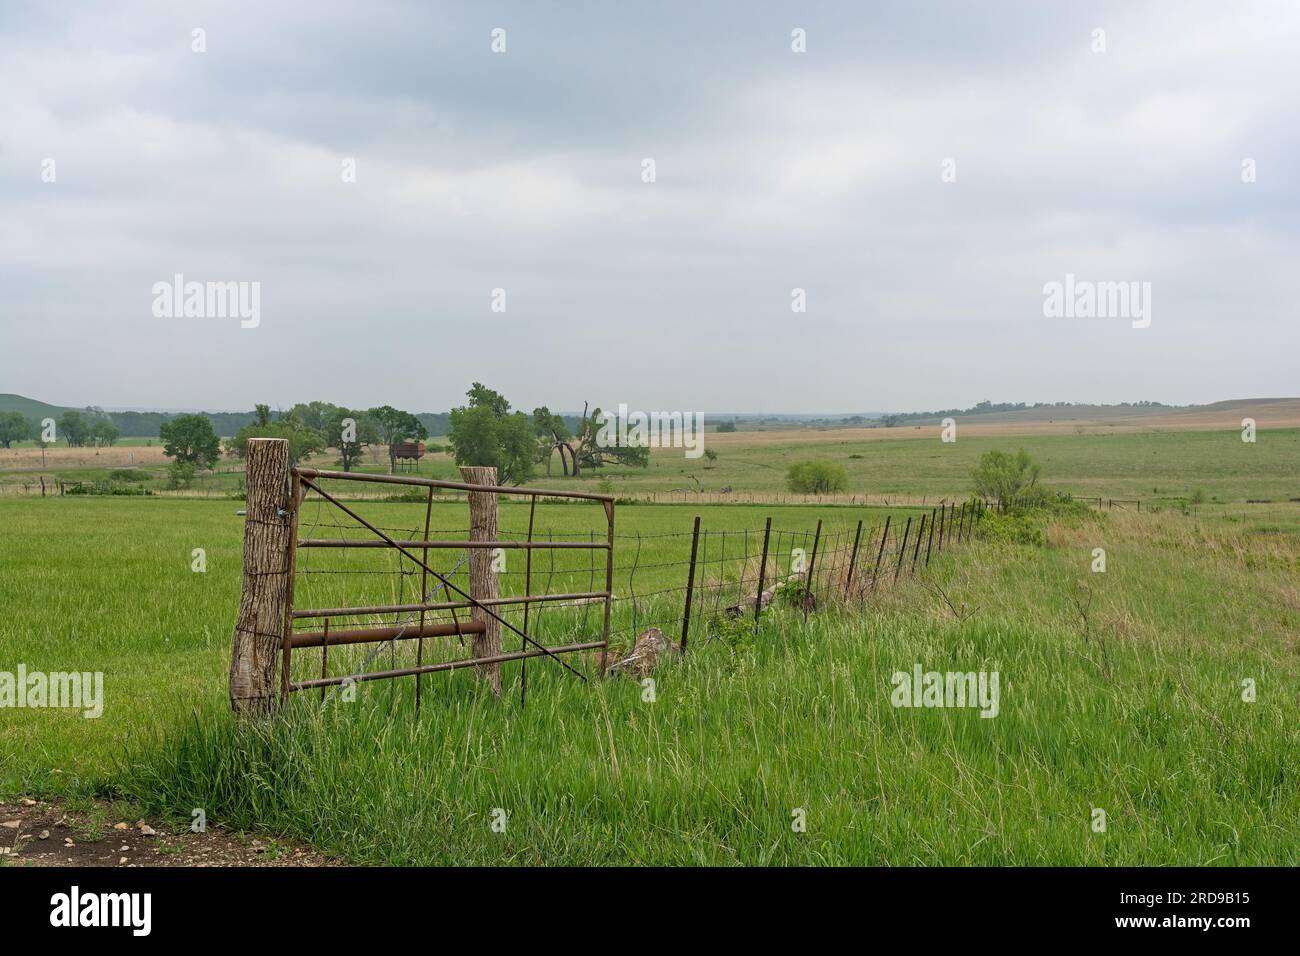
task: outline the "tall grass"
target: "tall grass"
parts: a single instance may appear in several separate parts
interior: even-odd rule
[[[549,666],[531,666],[528,706],[492,699],[466,674],[438,677],[417,715],[408,684],[370,684],[352,704],[299,696],[288,714],[265,727],[237,727],[218,699],[209,700],[183,729],[160,727],[155,740],[132,751],[118,777],[121,794],[184,818],[201,806],[213,822],[289,834],[353,861],[400,864],[1294,864],[1300,861],[1295,620],[1285,589],[1299,564],[1292,539],[1260,541],[1169,515],[1062,521],[1049,528],[1048,546],[976,545],[974,562],[945,555],[928,578],[883,594],[865,610],[803,616],[791,610],[771,610],[753,637],[705,643],[657,672],[654,701],[631,679],[586,686]],[[1000,714],[985,720],[973,709],[903,709],[890,706],[891,675],[919,663],[927,670],[1000,672]],[[1094,545],[1108,550],[1107,573],[1088,572]],[[1242,700],[1243,679],[1256,681],[1258,700]],[[1106,832],[1093,831],[1094,807],[1106,811]],[[807,829],[791,827],[801,810]]]
[[[505,699],[491,699],[467,670],[425,677],[422,708],[414,712],[412,680],[360,684],[354,703],[296,694],[289,712],[267,727],[238,727],[228,714],[224,680],[238,590],[241,525],[229,501],[1,501],[0,670],[20,660],[34,668],[105,670],[106,709],[99,721],[54,711],[0,711],[0,792],[116,794],[184,822],[200,807],[212,823],[297,837],[349,860],[381,863],[826,863],[1295,864],[1300,862],[1300,673],[1296,637],[1300,624],[1300,507],[1256,506],[1212,514],[1114,514],[1053,521],[1038,546],[980,541],[934,560],[928,574],[877,593],[865,608],[803,615],[781,607],[765,612],[762,628],[709,628],[706,614],[689,655],[656,672],[655,699],[627,677],[586,685],[547,661],[530,662],[528,705],[519,709],[517,664],[505,668]],[[927,670],[1000,672],[1000,713],[985,720],[973,709],[896,709],[890,705],[891,675],[919,663]],[[681,531],[689,512],[640,506],[619,512],[620,531]],[[768,509],[710,508],[705,525],[755,528]],[[386,526],[424,518],[419,505],[386,505]],[[791,509],[776,523],[811,527],[816,511]],[[190,550],[206,547],[209,572],[191,573]],[[671,558],[662,540],[642,552],[648,564]],[[1106,574],[1088,570],[1096,547],[1107,549]],[[1091,830],[1094,807],[1108,814],[1105,833]],[[541,626],[559,637],[565,619],[553,614]],[[1246,678],[1255,681],[1257,701],[1241,699]],[[506,812],[504,833],[492,828],[496,807]],[[797,809],[806,815],[806,831],[791,829]]]

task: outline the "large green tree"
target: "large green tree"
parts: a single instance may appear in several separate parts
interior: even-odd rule
[[[109,417],[105,416],[94,420],[91,429],[91,436],[99,447],[110,447],[121,437],[121,431]]]
[[[607,464],[618,464],[637,467],[648,467],[650,449],[646,445],[601,443],[602,424],[606,419],[600,408],[596,408],[588,415],[584,404],[584,411],[577,436],[578,443],[575,464],[574,475],[579,474],[579,467],[599,468]]]
[[[326,432],[331,421],[341,410],[339,406],[323,401],[311,401],[313,402],[295,404],[283,418],[295,420],[306,427],[321,432]]]
[[[59,417],[57,425],[59,434],[66,440],[69,447],[81,447],[91,438],[91,432],[93,425],[93,420],[81,411],[69,410]]]
[[[454,459],[458,465],[496,467],[498,481],[502,484],[520,485],[530,478],[539,446],[537,429],[528,415],[521,411],[510,412],[510,403],[499,393],[476,382],[467,393],[468,405],[453,409],[450,414],[450,432],[448,438]]]
[[[258,405],[257,421],[242,428],[230,439],[225,442],[226,454],[243,460],[247,453],[247,444],[250,439],[259,438],[285,439],[288,444],[289,466],[294,466],[326,448],[326,441],[322,433],[307,427],[288,413],[275,421],[269,420],[269,409],[264,405]]]
[[[220,441],[209,418],[201,413],[176,416],[160,425],[160,436],[165,454],[180,463],[192,464],[202,468],[212,468],[220,457]]]
[[[11,447],[13,442],[25,440],[33,433],[32,423],[19,411],[9,411],[0,413],[0,445],[7,449]]]
[[[564,476],[568,476],[570,472],[570,460],[575,454],[575,443],[573,433],[562,416],[551,413],[547,406],[535,408],[532,417],[534,429],[538,442],[537,459],[545,463],[547,476],[551,476],[552,462],[555,453],[559,452]]]
[[[334,406],[325,421],[323,432],[327,447],[339,449],[343,471],[350,471],[360,461],[366,447],[379,443],[381,434],[373,419],[364,412]]]
[[[557,451],[560,456],[564,475],[580,476],[583,468],[596,469],[608,464],[620,464],[639,467],[649,467],[649,448],[645,446],[604,444],[599,440],[603,418],[601,410],[597,408],[589,414],[585,405],[576,432],[572,431],[562,416],[552,414],[546,406],[534,410],[532,422],[538,443],[536,458],[546,463],[548,477],[551,471],[551,460]]]

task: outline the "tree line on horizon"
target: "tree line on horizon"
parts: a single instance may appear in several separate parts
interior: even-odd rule
[[[776,424],[785,421],[796,421],[805,425],[846,425],[894,427],[907,422],[962,415],[982,414],[1037,409],[1068,409],[1076,407],[1123,408],[1177,408],[1157,401],[1120,402],[1113,405],[1065,402],[993,402],[986,400],[969,407],[916,412],[818,417],[798,416],[793,418],[774,414],[736,415],[718,422],[717,431],[735,431],[737,423]],[[120,438],[161,438],[163,424],[188,414],[157,411],[107,411],[96,405],[80,409],[66,409],[57,420],[59,440],[68,442],[71,447],[93,444],[99,447],[110,446]],[[0,447],[9,448],[15,441],[40,440],[40,419],[29,418],[17,411],[0,411]],[[209,420],[217,436],[234,436],[247,427],[261,423],[264,417],[256,407],[247,412],[196,412]],[[451,433],[453,411],[412,413],[424,427],[426,437],[445,437]],[[583,428],[583,415],[559,413],[558,417],[569,434],[579,434]],[[276,413],[280,419],[302,408],[333,406],[326,402],[297,403],[291,409]],[[571,468],[572,458],[562,450],[560,456],[569,458],[567,463]]]
[[[266,403],[255,406],[252,420],[222,442],[209,415],[199,413],[176,415],[159,426],[164,453],[173,460],[170,473],[174,484],[186,486],[199,470],[213,469],[223,454],[243,460],[250,438],[281,438],[287,440],[291,466],[330,450],[337,452],[343,471],[353,471],[369,447],[388,447],[389,472],[394,473],[398,446],[431,437],[421,416],[387,405],[359,411],[321,401],[302,403],[274,414]],[[447,446],[457,464],[496,467],[501,484],[519,485],[532,477],[537,466],[544,465],[550,477],[555,457],[559,456],[563,476],[579,477],[583,471],[614,463],[645,467],[650,460],[647,446],[604,446],[598,439],[603,416],[599,407],[576,417],[556,414],[543,405],[529,414],[513,409],[504,395],[475,381],[467,393],[467,403],[448,412]]]
[[[54,420],[56,440],[63,440],[70,447],[111,447],[122,435],[121,429],[107,416],[95,414],[89,410],[84,411],[69,409]],[[29,418],[20,411],[0,411],[0,446],[8,449],[16,442],[31,440],[48,445],[56,443],[44,440],[46,432],[42,419]]]

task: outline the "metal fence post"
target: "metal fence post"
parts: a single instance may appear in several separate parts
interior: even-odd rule
[[[766,519],[761,562],[759,570],[757,590],[755,598],[754,621],[756,629],[759,622],[762,605],[763,591],[765,580],[766,563],[768,559],[770,534],[771,530],[772,519],[769,515]]]
[[[914,551],[911,563],[910,574],[914,576],[916,568],[922,538],[925,536],[926,527],[928,515],[923,514],[914,547]]]
[[[696,515],[694,519],[690,562],[686,592],[680,647],[683,654],[687,646],[697,557],[700,527],[700,516]]]
[[[891,519],[892,516],[887,515],[872,578],[872,590],[874,592],[888,537]]]
[[[845,590],[845,599],[847,602],[850,598],[852,581],[858,553],[863,522],[860,518],[857,524],[852,549],[851,556],[846,577]]]
[[[896,583],[900,573],[910,532],[910,527],[912,522],[912,518],[909,514],[905,528],[905,532],[899,552],[893,581]]]
[[[807,620],[810,602],[815,599],[813,595],[813,585],[816,561],[822,524],[820,518],[816,526],[812,552],[805,584],[804,615],[804,620]]]

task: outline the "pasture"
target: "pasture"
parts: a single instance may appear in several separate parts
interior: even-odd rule
[[[0,661],[51,670],[103,670],[107,706],[99,720],[50,709],[0,713],[0,793],[114,796],[185,823],[197,806],[216,824],[293,838],[356,863],[483,863],[1294,864],[1300,861],[1300,799],[1294,787],[1300,743],[1296,630],[1300,622],[1300,505],[1209,504],[1153,513],[1066,514],[1044,519],[1036,544],[985,537],[937,559],[927,574],[878,591],[863,609],[769,610],[760,627],[729,631],[660,669],[653,702],[628,678],[585,685],[546,661],[530,663],[528,707],[517,705],[518,664],[505,666],[505,700],[494,701],[466,671],[426,676],[418,714],[409,679],[358,685],[357,701],[325,705],[309,692],[293,696],[290,716],[265,730],[234,725],[224,685],[239,589],[242,524],[231,499],[1,499]],[[810,530],[817,519],[877,520],[883,512],[848,507],[635,505],[618,508],[619,534],[641,535],[644,582],[681,556],[682,533],[698,511],[710,529],[755,529],[769,513],[781,527]],[[1288,491],[1271,450],[1247,470],[1226,465],[1240,448],[1180,434],[1161,447],[1182,469],[1156,454],[1112,475],[1105,488],[1202,486],[1245,499],[1261,486]],[[1000,672],[1000,715],[986,720],[973,710],[891,708],[891,674],[914,667]],[[940,443],[871,442],[908,490],[941,493],[927,462]],[[1098,475],[1102,467],[1074,435],[1032,446]],[[579,506],[554,506],[537,527],[579,535],[592,527]],[[392,528],[420,525],[424,507],[407,502],[366,502]],[[434,527],[463,527],[464,505],[435,504]],[[503,528],[520,529],[524,506],[503,505]],[[1107,549],[1107,572],[1090,573],[1093,548]],[[206,551],[207,572],[191,571],[192,548]],[[622,540],[617,553],[621,575],[633,554]],[[489,825],[498,808],[510,821],[502,833]],[[1109,821],[1103,834],[1090,825],[1098,807]],[[1258,698],[1243,701],[1243,680],[1253,680]],[[796,811],[808,821],[802,833],[790,827]]]
[[[1078,495],[1177,503],[1200,494],[1219,503],[1257,499],[1283,501],[1298,496],[1295,462],[1300,461],[1300,428],[1261,428],[1256,443],[1241,442],[1240,429],[1229,424],[1213,430],[1155,430],[1113,431],[1091,426],[1081,434],[1059,425],[1047,434],[1035,427],[1022,431],[1010,426],[970,426],[953,444],[939,442],[937,426],[884,429],[842,429],[706,434],[705,447],[719,452],[716,462],[684,458],[681,449],[653,449],[647,469],[614,465],[567,479],[561,477],[558,455],[549,479],[541,466],[529,486],[595,491],[604,479],[612,495],[688,503],[702,492],[709,502],[718,501],[720,489],[730,488],[736,497],[754,496],[773,501],[816,501],[787,493],[784,480],[789,466],[800,461],[823,458],[843,466],[848,476],[848,495],[932,500],[964,493],[979,456],[992,448],[1025,448],[1041,465],[1051,486]],[[161,494],[229,495],[239,491],[243,464],[224,458],[215,472],[202,473],[189,491],[167,490],[165,460],[155,442],[153,447],[50,448],[45,469],[40,468],[40,449],[28,447],[0,450],[0,494],[37,496],[36,475],[86,482],[106,479],[113,469],[135,470],[141,480],[125,483]],[[415,474],[428,478],[457,480],[457,468],[447,453],[430,453]],[[382,450],[371,449],[359,471],[386,473],[388,460]],[[309,462],[321,468],[337,468],[336,456],[326,453]]]

